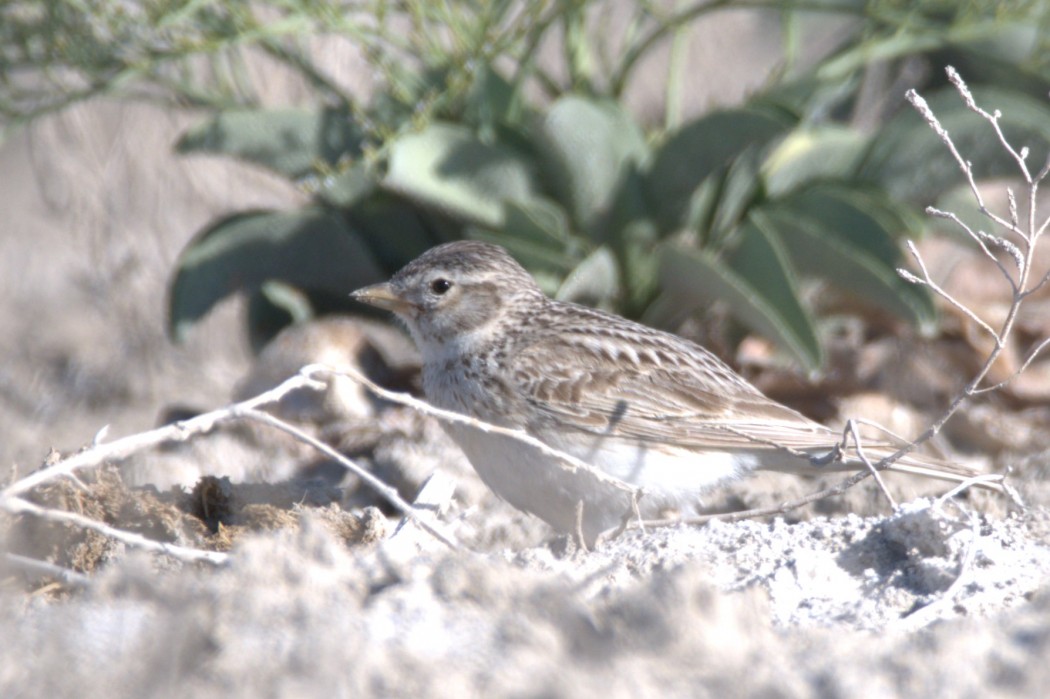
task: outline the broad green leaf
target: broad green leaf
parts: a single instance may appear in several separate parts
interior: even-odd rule
[[[828,125],[793,130],[771,153],[761,168],[767,194],[774,198],[816,181],[846,178],[854,173],[868,145],[869,137],[854,129],[835,125]]]
[[[801,302],[797,285],[795,269],[781,241],[774,232],[768,230],[755,219],[747,219],[740,227],[738,244],[724,255],[726,262],[766,303],[775,312],[783,338],[782,342],[802,363],[808,370],[816,370],[823,363],[823,353],[813,320]]]
[[[345,156],[358,154],[362,137],[345,109],[308,110],[304,109],[258,110],[227,110],[187,131],[176,144],[177,153],[204,152],[230,156],[260,165],[292,179],[297,179],[314,173],[319,162],[331,167]]]
[[[793,214],[819,222],[847,245],[855,247],[893,269],[901,264],[901,252],[898,240],[908,236],[917,237],[921,232],[921,222],[909,213],[908,208],[892,201],[881,191],[871,187],[841,182],[825,182],[800,190],[778,200],[784,206],[789,207]]]
[[[768,108],[745,107],[713,112],[687,125],[672,135],[657,151],[647,174],[647,190],[662,232],[677,230],[685,223],[694,195],[701,184],[711,175],[722,170],[750,146],[762,146],[783,133],[793,125],[796,120],[785,112]]]
[[[876,137],[859,170],[859,175],[883,186],[895,197],[924,204],[934,201],[938,195],[963,181],[963,175],[945,145],[913,109],[907,109],[894,118]],[[946,128],[963,157],[972,162],[976,178],[1019,175],[1018,165],[1003,149],[989,123],[967,109],[954,88],[946,88],[925,98],[942,125]],[[1002,111],[1001,125],[1008,139],[1018,151],[1027,145],[1032,153],[1029,166],[1034,172],[1039,169],[1050,146],[1050,105],[1017,92],[979,86],[971,88],[977,103],[988,111]]]
[[[659,237],[654,223],[647,219],[640,219],[630,223],[617,232],[616,245],[616,256],[621,271],[620,294],[621,312],[631,317],[639,316],[649,304],[659,288],[658,264],[655,252]]]
[[[249,343],[254,352],[258,352],[283,329],[289,325],[304,322],[314,317],[314,310],[307,295],[295,287],[279,281],[272,280],[263,283],[259,288],[249,295],[247,307],[247,322]]]
[[[505,206],[505,224],[504,231],[508,237],[531,241],[539,245],[544,245],[562,247],[571,242],[571,237],[567,214],[556,202],[538,197],[527,202],[507,202]]]
[[[362,241],[348,228],[341,216],[331,211],[310,208],[288,213],[260,212],[241,213],[217,221],[196,236],[180,254],[169,293],[169,332],[178,340],[183,339],[191,326],[208,312],[217,302],[238,291],[252,291],[269,280],[279,280],[305,291],[316,291],[333,295],[344,295],[361,286],[381,280],[385,276]]]
[[[999,89],[1022,92],[1037,100],[1044,100],[1050,88],[1050,77],[1045,68],[1045,53],[1046,19],[1042,27],[1034,21],[1003,23],[994,35],[977,40],[953,45],[936,55],[930,65],[941,66],[954,66],[970,85],[992,85]]]
[[[757,96],[753,103],[774,106],[800,116],[802,123],[817,123],[826,122],[828,115],[847,108],[856,98],[861,79],[860,73],[853,73],[831,78],[822,78],[817,75],[819,64],[808,72],[787,81],[770,85],[768,89]]]
[[[523,111],[523,106],[519,95],[511,84],[506,80],[491,66],[485,66],[480,69],[467,96],[462,115],[463,121],[476,127],[482,133],[491,136],[496,133],[496,128],[502,124],[516,124]]]
[[[308,188],[318,199],[333,207],[348,208],[372,194],[378,186],[377,178],[371,167],[362,159],[334,173],[321,175],[307,181],[312,186]]]
[[[823,358],[811,321],[800,322],[789,312],[786,316],[779,307],[751,284],[753,280],[742,276],[725,262],[709,252],[683,248],[669,243],[660,247],[660,272],[661,286],[669,296],[661,295],[660,299],[678,299],[685,309],[719,301],[726,303],[735,318],[754,331],[778,343],[810,370],[818,369]],[[767,259],[753,263],[757,266],[776,270],[782,259],[775,246],[767,240],[758,239],[753,242],[754,250]]]
[[[508,202],[505,207],[505,224],[497,230],[474,227],[468,232],[471,238],[496,243],[508,249],[517,260],[534,273],[546,273],[559,281],[579,262],[582,252],[579,241],[570,234],[567,215],[556,203],[540,198],[525,202]]]
[[[730,163],[723,177],[708,231],[706,231],[707,244],[717,247],[721,246],[727,235],[734,231],[747,209],[754,201],[759,193],[761,183],[759,175],[761,160],[758,150],[755,146],[749,146]]]
[[[974,62],[974,73],[962,73],[968,80],[976,82],[991,82],[991,79],[1008,78],[997,69],[1002,65],[1012,65],[1017,70],[1025,67],[1026,63],[1033,59],[1039,60],[1044,49],[1046,13],[1044,9],[1043,28],[1029,16],[1022,21],[1012,20],[999,22],[994,33],[960,44],[960,48],[974,52],[981,59]],[[987,65],[988,59],[998,63],[995,69]],[[959,65],[949,64],[959,69]]]
[[[617,298],[620,294],[619,283],[619,272],[615,256],[607,247],[601,246],[589,255],[569,273],[555,295],[558,300],[568,301],[609,308],[613,307]]]
[[[614,195],[629,166],[644,161],[648,151],[642,132],[629,115],[615,102],[596,100],[571,95],[562,98],[553,104],[537,128],[536,145],[545,170],[553,184],[553,194],[566,205],[575,224],[579,229],[591,232],[614,203]]]
[[[386,275],[391,275],[413,259],[431,247],[447,241],[433,230],[424,214],[416,211],[409,203],[379,190],[343,212],[349,225],[361,239]]]
[[[840,219],[829,213],[823,217],[813,217],[806,209],[793,206],[793,202],[783,202],[752,212],[752,217],[766,229],[780,237],[798,270],[802,273],[823,279],[859,301],[911,322],[926,333],[935,325],[936,313],[931,300],[924,290],[908,283],[897,274],[895,266],[870,252],[873,246],[863,247],[843,234],[846,219],[856,220],[854,214]],[[889,231],[880,234],[884,241],[891,240]],[[870,230],[875,230],[877,223],[869,222]]]
[[[929,17],[939,24],[930,23],[923,27],[921,21],[911,28],[902,27],[901,31],[889,32],[846,44],[844,49],[832,57],[821,62],[814,74],[822,81],[833,81],[858,72],[875,63],[886,62],[918,54],[928,54],[947,47],[994,40],[1007,26],[996,12],[989,12],[980,17],[976,15],[951,22],[952,16]]]
[[[637,317],[648,307],[658,290],[657,261],[654,251],[660,236],[655,223],[650,216],[645,198],[645,179],[635,164],[630,164],[614,196],[614,202],[600,226],[602,233],[598,237],[604,244],[612,248],[620,271],[620,311],[630,317]]]
[[[619,231],[640,221],[651,221],[651,213],[648,207],[645,176],[638,165],[628,162],[606,215],[600,221],[600,229],[595,237],[601,242],[613,242],[615,247]]]
[[[482,143],[465,127],[443,123],[432,123],[423,131],[400,137],[391,146],[388,172],[382,183],[383,187],[416,203],[436,210],[450,217],[489,228],[500,228],[504,223],[504,202],[524,202],[533,198],[537,190],[532,163],[516,151],[502,145]]]

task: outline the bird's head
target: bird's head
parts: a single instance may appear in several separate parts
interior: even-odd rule
[[[533,279],[502,247],[475,241],[457,241],[432,248],[401,269],[387,282],[362,288],[350,294],[354,299],[396,313],[406,324],[424,354],[460,342],[483,342],[519,311],[546,298]]]

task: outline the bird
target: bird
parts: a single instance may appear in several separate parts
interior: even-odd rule
[[[393,312],[404,323],[422,355],[422,385],[426,400],[434,406],[533,437],[540,445],[460,422],[442,424],[486,485],[513,506],[536,515],[561,532],[579,534],[590,544],[634,515],[646,518],[697,512],[707,491],[761,469],[804,474],[864,469],[861,459],[838,446],[841,434],[768,397],[711,352],[687,339],[593,308],[548,298],[532,277],[503,247],[482,241],[461,240],[432,247],[395,273],[388,281],[357,290],[350,295],[358,301]],[[888,469],[960,482],[975,474],[968,469],[908,455]],[[896,450],[890,444],[864,446],[869,458],[876,460]],[[581,470],[551,452],[564,452],[591,468]]]

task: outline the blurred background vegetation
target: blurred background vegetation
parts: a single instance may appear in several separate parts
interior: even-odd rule
[[[930,296],[900,279],[901,241],[936,223],[918,215],[928,203],[959,211],[961,178],[941,145],[902,100],[906,88],[919,88],[983,177],[1012,173],[1004,154],[946,84],[944,65],[957,67],[981,102],[1002,108],[1006,134],[1037,152],[1050,144],[1050,53],[1047,49],[1050,9],[1042,2],[992,2],[813,0],[807,2],[592,0],[489,1],[273,0],[206,2],[199,0],[8,0],[0,6],[0,119],[5,130],[98,95],[161,101],[202,111],[202,121],[179,138],[177,150],[241,159],[290,179],[311,194],[311,203],[297,210],[238,212],[197,231],[172,272],[168,305],[170,333],[180,339],[227,295],[248,293],[247,331],[259,346],[287,323],[349,308],[348,291],[381,280],[431,245],[467,236],[504,244],[555,297],[599,306],[669,329],[718,303],[729,315],[729,341],[757,331],[811,372],[823,365],[822,335],[844,313],[862,313],[932,331],[937,319]],[[686,117],[682,107],[687,76],[718,73],[723,67],[688,63],[689,29],[718,14],[743,8],[762,11],[778,29],[781,58],[770,80],[740,104]],[[357,46],[370,68],[369,90],[352,94],[322,66],[312,37],[338,37]],[[649,54],[670,47],[662,114],[633,114],[624,96]],[[310,90],[297,104],[265,105],[245,73],[259,56],[299,75]]]

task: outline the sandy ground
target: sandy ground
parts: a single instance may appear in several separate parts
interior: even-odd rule
[[[395,536],[399,518],[359,480],[340,476],[300,448],[255,430],[231,430],[81,475],[84,488],[65,480],[40,489],[34,498],[163,541],[231,554],[220,567],[147,555],[93,533],[23,517],[3,519],[8,550],[87,573],[86,582],[61,583],[12,565],[0,569],[0,696],[545,696],[1039,696],[1050,683],[1050,517],[1046,509],[1047,452],[1013,460],[1031,505],[1025,512],[973,493],[958,503],[919,499],[905,484],[905,506],[892,515],[868,490],[790,518],[629,532],[592,552],[489,496],[434,424],[398,409],[373,407],[328,435],[411,498],[434,469],[455,478],[459,488],[442,521],[459,546],[453,551],[410,525]],[[175,256],[194,231],[218,215],[252,206],[293,207],[302,196],[282,181],[235,164],[171,155],[171,144],[194,117],[146,106],[96,103],[39,122],[0,147],[0,468],[24,474],[40,465],[51,448],[73,452],[109,423],[111,438],[149,429],[171,404],[217,407],[229,400],[251,361],[240,331],[238,302],[227,303],[177,348],[163,334],[164,289]],[[809,485],[740,483],[728,499],[754,505],[757,492],[783,494]],[[730,101],[742,83],[734,77],[694,100]]]

